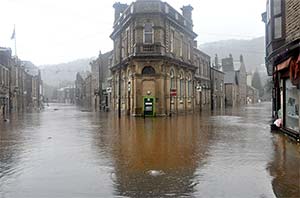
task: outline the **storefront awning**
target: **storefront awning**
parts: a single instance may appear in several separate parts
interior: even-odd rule
[[[296,61],[297,64],[300,64],[300,55],[299,53],[298,58]]]
[[[292,58],[291,56],[290,58],[289,58],[285,61],[281,63],[276,66],[275,71],[279,71],[289,67],[290,62]]]

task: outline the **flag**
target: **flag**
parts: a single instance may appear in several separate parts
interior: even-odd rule
[[[15,28],[14,28],[11,38],[12,39],[10,40],[15,39]]]

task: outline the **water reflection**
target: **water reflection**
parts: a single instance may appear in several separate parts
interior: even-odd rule
[[[113,174],[116,190],[114,195],[119,195],[132,197],[151,196],[179,196],[188,195],[195,190],[192,188],[197,184],[195,178],[194,172],[201,162],[201,159],[205,157],[209,136],[212,134],[208,126],[204,124],[200,125],[201,122],[194,117],[190,116],[183,120],[181,117],[154,119],[149,118],[145,119],[140,118],[122,119],[121,121],[113,119],[113,126],[119,128],[116,141],[112,146],[115,172]],[[202,134],[201,138],[198,134]],[[157,172],[161,174],[154,174]]]
[[[0,128],[0,196],[9,197],[127,197],[251,197],[298,196],[297,182],[300,178],[298,170],[300,156],[299,145],[290,143],[285,136],[270,133],[268,125],[270,118],[270,103],[265,103],[238,109],[228,109],[222,112],[202,112],[198,114],[160,118],[140,118],[124,117],[120,120],[112,113],[100,113],[82,112],[75,107],[62,105],[55,105],[41,113],[19,115],[12,118],[10,123],[1,123]]]
[[[275,153],[273,161],[269,165],[269,169],[271,174],[274,178],[272,182],[273,188],[276,196],[281,197],[300,197],[300,144],[297,145],[282,135],[276,134],[274,137],[274,149]]]

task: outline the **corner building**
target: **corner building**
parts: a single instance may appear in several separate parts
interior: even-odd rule
[[[299,113],[300,101],[300,0],[267,0],[266,11],[262,15],[262,19],[265,24],[266,30],[266,56],[265,58],[268,75],[273,77],[273,88],[272,92],[273,104],[273,111],[272,115],[274,119],[281,118],[283,122],[282,131],[296,137],[300,142],[300,117]]]
[[[193,8],[190,5],[181,7],[182,14],[178,12],[167,3],[156,0],[138,0],[130,5],[118,3],[114,3],[115,13],[114,30],[110,37],[114,43],[113,57],[111,69],[112,75],[111,83],[112,89],[112,108],[116,110],[121,107],[122,111],[129,115],[140,116],[144,114],[145,110],[149,110],[147,106],[149,100],[153,106],[149,108],[151,109],[154,116],[163,116],[175,113],[191,112],[197,109],[205,108],[210,106],[210,57],[197,49],[197,44],[195,40],[197,34],[193,32],[192,12]],[[200,92],[202,97],[196,97]]]

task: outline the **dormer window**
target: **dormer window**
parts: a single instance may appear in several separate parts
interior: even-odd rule
[[[151,23],[145,23],[144,28],[144,43],[147,44],[152,44],[153,42],[153,24]]]

